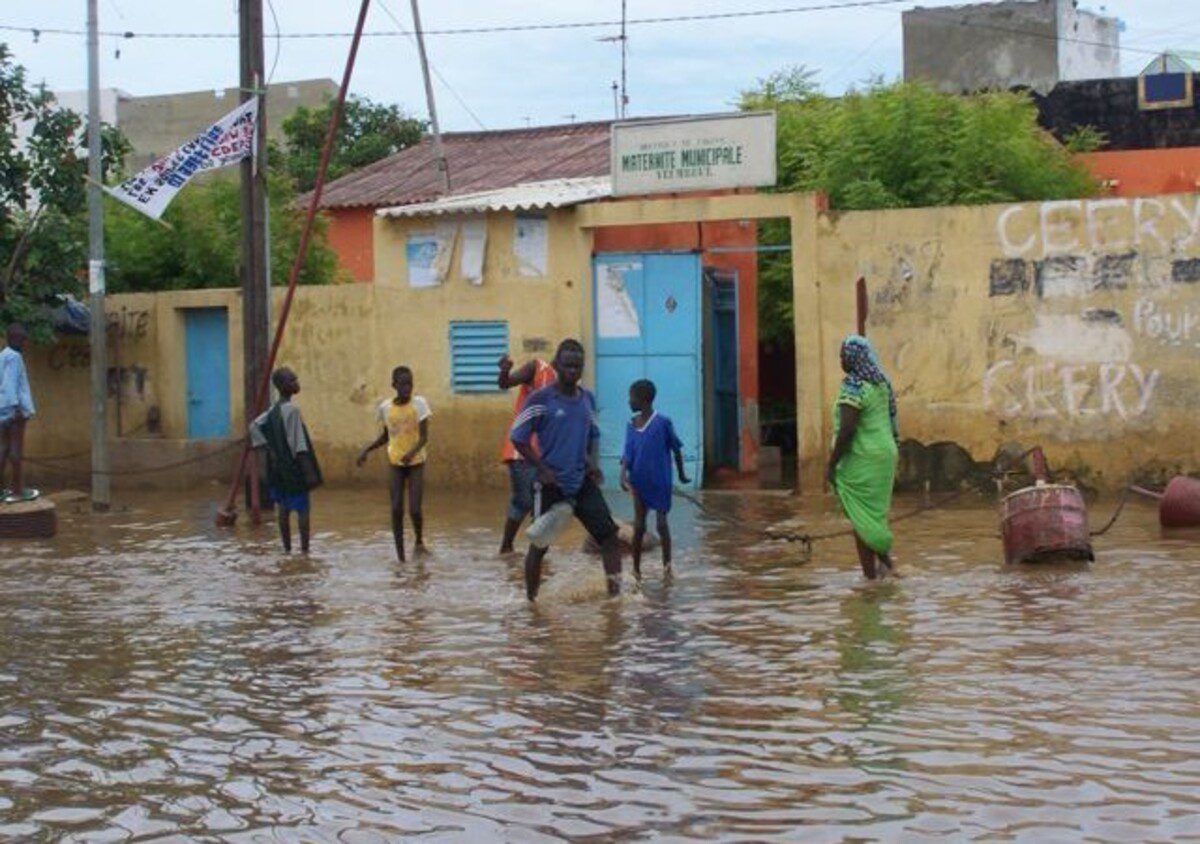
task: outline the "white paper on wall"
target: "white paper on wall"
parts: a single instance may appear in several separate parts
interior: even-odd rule
[[[514,239],[514,250],[520,275],[528,277],[545,277],[547,270],[548,242],[548,222],[545,217],[517,217]]]
[[[460,273],[466,280],[475,285],[482,285],[483,281],[487,239],[486,217],[474,217],[466,220],[461,224],[462,246],[460,258]]]
[[[422,288],[435,286],[439,283],[437,275],[438,241],[437,234],[431,231],[409,232],[406,244],[406,255],[408,271],[408,282],[411,287]]]
[[[597,292],[597,333],[600,338],[635,338],[640,336],[640,320],[637,307],[629,293],[625,280],[626,273],[640,271],[641,265],[637,262],[620,264],[602,264],[599,268]]]

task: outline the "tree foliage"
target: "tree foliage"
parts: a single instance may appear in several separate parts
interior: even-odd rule
[[[58,106],[49,91],[28,87],[24,68],[13,62],[8,48],[0,43],[0,325],[19,320],[25,322],[36,339],[47,339],[53,332],[47,308],[59,294],[79,294],[87,258],[86,185],[87,161],[81,117]],[[107,126],[102,133],[102,173],[111,172],[129,148],[119,133]]]
[[[106,209],[106,231],[109,289],[113,292],[140,292],[237,286],[239,282],[241,219],[240,183],[230,177],[211,177],[190,185],[178,194],[163,216],[164,226],[118,203],[109,203]],[[273,174],[268,185],[270,228],[269,236],[272,283],[285,284],[296,256],[305,213],[295,204],[296,194],[287,179]],[[300,284],[323,284],[345,280],[334,253],[325,243],[326,222],[320,217],[300,275]]]
[[[389,156],[419,142],[426,128],[426,122],[405,115],[397,105],[376,104],[369,99],[351,95],[345,102],[328,174],[330,180]],[[309,191],[314,185],[320,157],[334,105],[331,101],[318,108],[301,107],[281,123],[284,136],[283,144],[273,144],[269,156],[273,169],[289,177],[299,192]]]
[[[823,191],[835,210],[855,210],[1029,201],[1093,196],[1100,186],[1068,150],[1038,125],[1036,104],[1026,92],[988,92],[965,96],[942,93],[922,84],[876,82],[836,99],[817,90],[810,72],[801,67],[782,70],[741,94],[742,109],[771,109],[777,112],[778,191]],[[768,342],[785,339],[793,333],[790,259],[767,256],[760,263],[760,335]],[[762,240],[767,243],[787,243],[787,226],[772,223],[762,227]],[[1079,148],[1097,143],[1092,137],[1080,140]]]

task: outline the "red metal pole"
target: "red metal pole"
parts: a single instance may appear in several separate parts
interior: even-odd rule
[[[306,257],[327,174],[328,168],[365,23],[370,0],[362,0],[356,25],[345,67],[341,86],[334,104],[297,253],[291,269],[288,287],[280,312],[277,326],[259,388],[254,408],[247,408],[247,421],[252,420],[264,411],[269,394],[270,374],[274,368],[301,271]],[[225,508],[218,512],[216,522],[219,526],[233,526],[237,516],[236,501],[245,473],[251,445],[247,439],[240,456]]]

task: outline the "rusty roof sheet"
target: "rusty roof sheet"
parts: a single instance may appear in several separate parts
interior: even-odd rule
[[[531,182],[610,175],[610,120],[522,129],[480,132],[444,133],[442,138],[451,178],[451,195],[490,191]],[[325,186],[321,208],[390,207],[434,201],[443,194],[429,136],[418,144],[340,178]]]

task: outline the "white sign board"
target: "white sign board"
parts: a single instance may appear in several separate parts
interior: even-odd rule
[[[747,112],[690,118],[613,123],[611,141],[613,196],[620,196],[774,185],[776,180],[776,124],[774,112]]]

